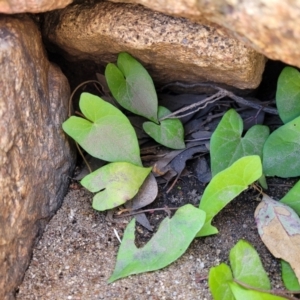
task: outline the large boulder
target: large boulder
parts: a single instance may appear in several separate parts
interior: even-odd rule
[[[112,2],[132,3],[141,4],[153,10],[178,17],[185,17],[197,21],[201,15],[201,13],[198,9],[197,4],[197,0],[108,0]]]
[[[280,60],[288,64],[300,67],[300,48],[298,44],[300,37],[300,0],[244,0],[240,1],[224,0],[148,0],[110,0],[112,1],[130,3],[139,3],[154,10],[179,17],[186,17],[201,24],[204,18],[227,29],[233,36],[257,51],[274,60]]]
[[[280,60],[288,64],[300,67],[300,49],[299,45],[300,33],[300,0],[246,0],[240,1],[224,0],[220,1],[208,0],[197,0],[198,7],[204,17],[215,23],[228,29],[232,32],[234,36],[261,53],[274,60]]]
[[[51,10],[63,8],[72,2],[74,0],[1,0],[0,3],[0,13],[12,14],[28,12],[35,13],[50,11]]]
[[[45,40],[57,46],[68,60],[78,61],[89,60],[94,61],[103,66],[110,62],[115,62],[118,52],[128,52],[142,62],[157,83],[163,84],[175,81],[190,82],[204,82],[209,81],[221,83],[241,89],[253,89],[259,85],[266,61],[265,57],[236,39],[229,36],[220,26],[207,23],[197,24],[183,18],[177,18],[153,11],[140,5],[107,2],[89,3],[72,5],[62,10],[49,13],[45,16],[43,31]]]
[[[62,122],[67,118],[68,111],[68,100],[70,93],[68,82],[58,67],[48,62],[44,51],[40,33],[36,25],[28,16],[24,15],[13,17],[2,15],[0,19],[0,64],[1,68],[0,79],[0,176],[1,205],[0,220],[0,299],[14,299],[14,291],[21,282],[30,261],[33,246],[37,238],[41,235],[46,224],[60,206],[68,186],[68,178],[74,167],[75,156],[61,127]]]

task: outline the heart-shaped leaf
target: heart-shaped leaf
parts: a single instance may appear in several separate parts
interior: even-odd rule
[[[236,299],[233,295],[229,286],[228,283],[233,281],[232,273],[230,268],[227,264],[222,263],[216,267],[212,267],[209,272],[209,287],[212,294],[214,300],[234,300]]]
[[[267,290],[271,289],[270,281],[266,272],[264,269],[258,254],[251,244],[243,240],[241,240],[231,249],[229,258],[232,271],[234,278],[250,286],[261,289]]]
[[[143,125],[143,130],[157,142],[169,148],[174,149],[185,149],[184,136],[184,129],[182,124],[179,119],[167,119],[160,122],[160,126],[152,122],[145,122]],[[158,111],[158,115],[159,119],[171,113],[166,107],[159,106]]]
[[[282,126],[276,130],[270,135],[265,144],[263,150],[263,166],[264,172],[266,176],[277,176],[286,178],[291,177],[300,176],[300,117],[297,118]]]
[[[136,165],[142,166],[138,142],[135,131],[126,116],[119,110],[110,104],[98,97],[88,93],[82,93],[80,99],[80,109],[87,119],[73,116],[63,123],[63,130],[69,135],[85,150],[91,155],[100,159],[111,162],[123,161],[132,163]]]
[[[199,209],[206,211],[206,217],[205,224],[197,235],[197,237],[210,235],[218,233],[218,229],[210,224],[214,216],[220,211],[232,200],[237,196],[251,184],[262,176],[262,167],[260,157],[256,155],[253,156],[248,156],[241,158],[232,164],[231,166],[215,175],[206,188],[200,202]]]
[[[145,68],[140,63],[127,53],[120,53],[117,61],[117,65],[110,63],[106,66],[105,75],[107,82],[112,94],[121,106],[134,113],[145,117],[156,123],[158,122],[157,115],[158,99],[152,79]]]
[[[214,176],[221,171],[228,167],[239,158],[250,155],[258,155],[262,157],[263,146],[269,134],[269,129],[267,126],[257,125],[252,126],[247,132],[244,137],[242,137],[243,127],[243,120],[234,109],[230,109],[223,117],[218,126],[212,135],[210,145],[211,167],[213,177]]]
[[[256,209],[255,214],[255,218],[259,234],[262,240],[272,254],[277,258],[281,258],[289,263],[293,269],[299,281],[300,278],[300,258],[299,254],[300,248],[300,219],[296,213],[288,206],[275,200],[264,194],[263,199]]]
[[[117,162],[108,164],[97,170],[91,173],[81,180],[81,184],[91,192],[98,192],[93,199],[93,208],[96,210],[102,211],[116,207],[121,205],[135,196],[146,178],[151,171],[151,168],[144,168],[125,162]]]
[[[278,79],[276,95],[276,103],[279,115],[283,122],[286,123],[291,121],[300,115],[300,74],[298,70],[292,67],[285,67],[281,73]]]
[[[168,265],[180,257],[186,250],[194,238],[197,232],[200,230],[204,223],[206,213],[189,204],[187,204],[177,210],[176,214],[171,218],[165,218],[161,223],[157,232],[146,245],[141,248],[137,248],[135,245],[135,218],[128,225],[124,233],[123,239],[118,254],[115,269],[112,275],[109,279],[110,283],[118,279],[131,275],[160,269]]]

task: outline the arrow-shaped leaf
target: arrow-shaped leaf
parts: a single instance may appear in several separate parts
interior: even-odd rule
[[[144,168],[125,162],[117,162],[108,164],[86,176],[82,179],[81,184],[91,192],[98,192],[93,199],[93,208],[100,211],[104,211],[121,205],[135,196],[144,181],[151,171],[151,168]]]
[[[253,156],[247,156],[239,159],[228,168],[220,172],[215,176],[212,179],[206,188],[200,202],[199,208],[206,212],[206,220],[204,225],[200,232],[197,235],[197,237],[210,235],[218,233],[218,229],[210,224],[214,216],[220,211],[232,200],[237,196],[251,184],[262,176],[262,167],[260,157],[256,155]]]
[[[145,246],[141,248],[137,248],[134,243],[135,237],[135,220],[133,219],[128,225],[124,233],[123,239],[118,254],[115,269],[112,275],[109,279],[109,282],[131,275],[160,269],[168,265],[180,257],[186,250],[194,238],[197,232],[200,230],[204,223],[206,213],[189,204],[179,208],[172,218],[165,218],[160,225],[157,232]]]

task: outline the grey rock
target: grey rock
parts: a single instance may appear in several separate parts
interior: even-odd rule
[[[14,291],[21,282],[30,261],[33,246],[49,220],[60,206],[68,186],[68,178],[74,167],[75,156],[66,137],[61,128],[61,124],[67,117],[68,100],[70,93],[68,82],[58,67],[49,63],[42,45],[41,35],[35,23],[26,15],[19,15],[18,17],[0,16],[0,64],[1,68],[0,79],[0,186],[1,193],[0,230],[0,299],[14,299]]]

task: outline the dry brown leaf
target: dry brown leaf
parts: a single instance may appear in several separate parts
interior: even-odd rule
[[[128,209],[137,210],[152,203],[156,198],[158,193],[158,189],[157,182],[153,174],[151,172],[134,198],[126,203],[125,206]],[[144,213],[142,213],[135,216],[137,222],[146,228],[150,231],[152,231],[153,230],[151,225],[150,225],[149,221]]]
[[[264,194],[262,202],[257,206],[255,213],[255,217],[259,233],[262,240],[272,254],[277,258],[281,258],[289,263],[294,271],[294,272],[300,282],[300,219],[296,213],[288,206],[275,200]]]
[[[148,205],[153,202],[156,198],[158,193],[158,188],[156,180],[153,174],[151,172],[146,179],[138,192],[134,198],[127,203],[129,204],[125,206],[128,208],[132,208],[130,209],[136,210]]]

